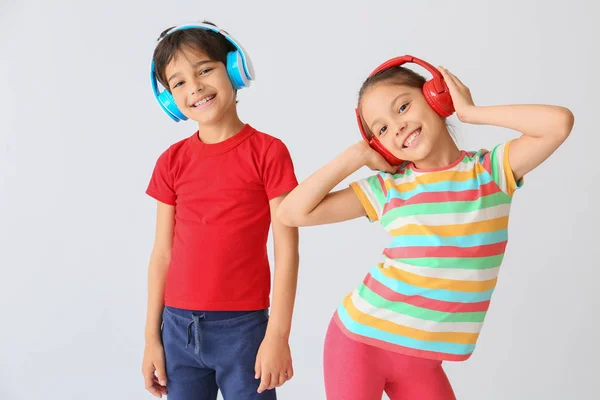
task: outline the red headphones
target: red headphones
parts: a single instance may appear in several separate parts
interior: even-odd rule
[[[375,69],[369,76],[369,78],[382,71],[391,68],[398,67],[406,63],[415,63],[427,69],[432,75],[432,79],[426,81],[423,87],[423,93],[427,102],[434,111],[444,119],[454,113],[454,108],[448,88],[440,72],[430,64],[424,61],[409,55],[405,55],[388,60]],[[360,131],[364,140],[368,142],[371,147],[384,157],[387,162],[394,166],[402,164],[403,162],[386,149],[376,137],[368,138],[362,124],[358,108],[355,111]]]

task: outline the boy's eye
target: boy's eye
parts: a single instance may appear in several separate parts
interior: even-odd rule
[[[379,131],[379,135],[383,135],[387,130],[387,126],[383,126]]]
[[[214,69],[212,68],[208,68],[203,70],[200,72],[200,75],[204,75],[208,73]]]
[[[183,81],[179,81],[181,82],[178,82],[173,85],[173,88],[177,88],[179,86],[183,84]]]

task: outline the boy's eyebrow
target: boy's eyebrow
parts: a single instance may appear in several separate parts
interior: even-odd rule
[[[206,60],[202,60],[197,62],[194,64],[193,63],[193,68],[196,68],[204,64],[214,62],[213,60],[207,59]],[[169,82],[174,78],[180,75],[180,72],[177,72],[173,74],[167,79],[167,82]]]

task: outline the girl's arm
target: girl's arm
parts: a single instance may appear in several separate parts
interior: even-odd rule
[[[512,105],[483,107],[474,105],[469,89],[455,76],[445,69],[440,68],[450,91],[458,117],[462,122],[497,126],[512,129],[522,133],[521,137],[512,142],[509,149],[509,162],[516,180],[518,180],[541,164],[564,142],[571,132],[574,122],[574,117],[570,110],[563,107],[547,105]]]
[[[396,168],[391,166],[363,140],[348,148],[330,162],[310,176],[291,192],[282,202],[278,208],[277,215],[280,221],[289,226],[304,226],[319,225],[339,222],[365,216],[366,212],[359,199],[350,187],[340,191],[330,192],[333,188],[357,170],[366,165],[373,169],[392,173],[396,172]]]

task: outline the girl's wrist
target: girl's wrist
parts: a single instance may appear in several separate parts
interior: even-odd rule
[[[480,116],[481,107],[473,105],[457,112],[457,116],[459,120],[465,123],[474,124],[482,124],[478,117]]]
[[[352,163],[356,165],[357,169],[367,164],[367,156],[369,148],[367,143],[363,141],[360,141],[347,148],[344,153],[345,157],[349,159]]]

